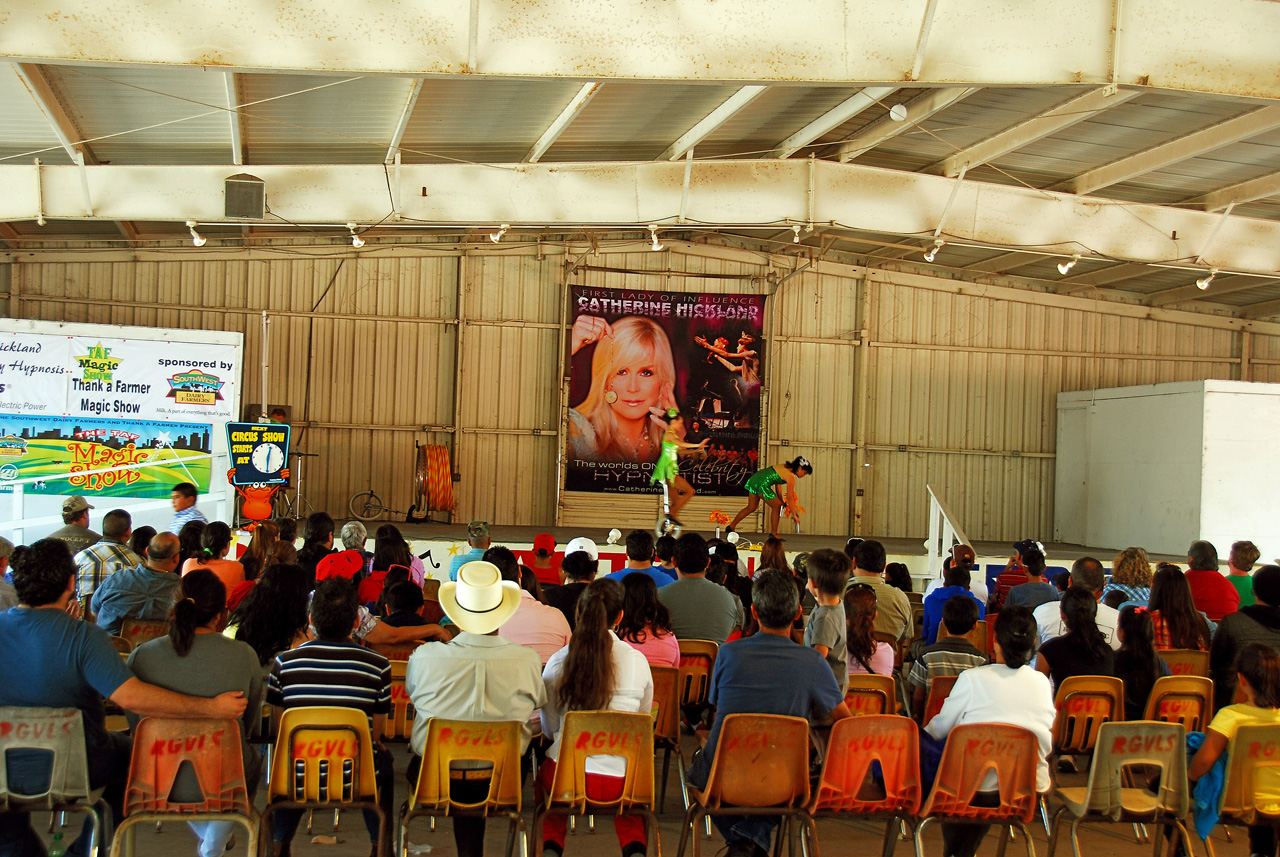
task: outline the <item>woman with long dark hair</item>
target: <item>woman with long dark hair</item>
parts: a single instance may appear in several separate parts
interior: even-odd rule
[[[249,545],[240,559],[246,580],[255,580],[265,568],[272,549],[278,540],[279,529],[275,522],[269,521],[260,521],[255,528]]]
[[[782,570],[794,574],[793,570],[788,562],[784,547],[784,540],[770,535],[762,545],[760,559],[757,568],[757,574],[762,571],[772,569]]]
[[[145,643],[131,653],[127,665],[142,681],[184,694],[201,697],[212,697],[228,691],[242,691],[248,701],[245,715],[240,718],[242,737],[247,738],[256,725],[263,691],[263,678],[256,654],[247,644],[227,638],[220,633],[227,621],[225,586],[215,573],[207,569],[197,569],[183,576],[174,593],[174,603],[169,615],[168,635]],[[221,857],[236,825],[232,822],[214,821],[193,821],[188,823],[201,842],[199,850],[201,857]],[[251,802],[260,777],[261,757],[244,741],[243,752],[246,784]],[[130,714],[130,722],[135,725],[138,718]]]
[[[1037,670],[1051,677],[1055,689],[1067,678],[1079,675],[1097,675],[1110,676],[1114,674],[1114,652],[1096,623],[1097,601],[1093,594],[1082,587],[1073,587],[1068,589],[1059,603],[1064,630],[1064,634],[1041,645],[1036,664]]]
[[[262,667],[268,667],[276,655],[309,639],[309,622],[308,607],[309,589],[305,571],[297,565],[275,565],[268,567],[253,588],[230,617],[230,625],[235,627],[234,638],[248,643],[255,651]]]
[[[192,520],[185,523],[178,533],[179,541],[179,569],[190,558],[199,555],[202,548],[201,542],[203,533],[207,522],[199,520]]]
[[[395,565],[403,566],[410,570],[409,579],[421,587],[425,579],[425,568],[421,559],[413,555],[406,541],[397,527],[391,524],[384,524],[376,530],[374,551],[368,568],[370,573],[385,572]]]
[[[900,562],[890,562],[885,565],[885,583],[907,593],[911,593],[913,589],[913,583],[907,566]]]
[[[571,711],[607,710],[650,713],[654,689],[648,662],[640,652],[618,638],[611,630],[622,616],[623,590],[614,580],[597,579],[584,590],[577,603],[577,623],[569,644],[551,657],[543,671],[548,700],[542,711],[543,734],[554,738],[538,777],[540,796],[551,788],[559,752],[564,713]],[[600,800],[617,799],[625,782],[625,763],[619,757],[591,755],[586,762],[586,794]],[[642,818],[625,814],[614,818],[623,857],[631,857],[646,851],[646,831]],[[557,855],[563,853],[567,822],[564,815],[548,815],[543,835],[548,851]]]
[[[1154,643],[1154,630],[1149,610],[1144,607],[1131,605],[1122,609],[1119,614],[1117,632],[1122,645],[1114,656],[1114,675],[1124,681],[1125,720],[1143,720],[1149,695],[1156,680],[1171,673],[1166,662],[1158,656]]]
[[[854,584],[844,596],[843,602],[846,624],[848,660],[848,671],[850,675],[863,674],[892,675],[894,663],[894,649],[888,643],[875,640],[873,635],[874,625],[878,610],[875,591],[867,584]]]
[[[789,516],[798,521],[799,511],[790,505],[788,498],[794,498],[798,506],[795,488],[795,481],[812,473],[812,464],[802,455],[792,460],[767,467],[753,474],[744,485],[749,497],[747,504],[737,514],[727,529],[732,533],[742,520],[757,509],[762,499],[767,507],[767,525],[769,534],[776,538],[780,517],[785,504]]]
[[[309,589],[315,589],[316,568],[320,560],[335,552],[333,546],[335,525],[331,516],[324,512],[315,512],[307,518],[304,530],[304,543],[302,548],[298,550],[298,563],[307,574]]]
[[[1190,587],[1184,572],[1176,565],[1169,563],[1160,563],[1153,579],[1149,603],[1154,630],[1154,641],[1157,649],[1169,648],[1208,651],[1211,643],[1211,634],[1207,621],[1195,607]]]
[[[658,598],[658,589],[654,580],[646,574],[637,572],[625,576],[621,581],[624,592],[621,621],[617,624],[618,637],[643,654],[651,666],[679,668],[679,643],[670,629],[670,613]]]
[[[225,522],[214,521],[205,525],[200,538],[201,548],[195,555],[184,562],[181,568],[181,575],[184,576],[197,568],[210,569],[223,583],[228,593],[237,586],[245,580],[245,569],[239,561],[225,559],[231,547],[231,530]]]

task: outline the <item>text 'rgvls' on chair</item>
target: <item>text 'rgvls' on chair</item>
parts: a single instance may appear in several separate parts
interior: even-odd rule
[[[129,775],[124,798],[124,818],[118,825],[112,841],[111,856],[118,857],[126,847],[132,853],[134,826],[145,821],[224,821],[238,823],[248,831],[248,854],[255,854],[259,830],[256,816],[250,804],[243,765],[241,730],[235,719],[184,719],[148,717],[139,722],[135,732]]]
[[[1124,689],[1122,679],[1110,676],[1081,676],[1067,677],[1058,687],[1055,700],[1056,713],[1052,733],[1052,749],[1050,755],[1050,765],[1057,758],[1064,755],[1092,756],[1100,728],[1105,723],[1124,719]],[[1046,803],[1042,796],[1041,801],[1042,819],[1047,833],[1051,832]]]
[[[920,820],[915,831],[916,853],[923,854],[923,831],[932,822],[997,825],[1002,829],[996,857],[1003,857],[1011,827],[1019,827],[1029,857],[1035,857],[1034,846],[1026,824],[1034,819],[1037,798],[1036,775],[1039,748],[1035,735],[1027,729],[1004,724],[968,724],[955,727],[949,734],[932,790],[920,812]],[[989,772],[994,772],[998,782],[999,805],[992,807],[973,805],[975,795],[980,791]]]
[[[521,811],[520,755],[521,723],[514,721],[490,722],[457,721],[434,718],[429,721],[424,754],[415,790],[401,809],[401,835],[398,854],[407,857],[409,824],[416,818],[454,816],[486,817],[492,814],[506,814],[511,821],[504,855],[510,857],[518,834],[523,853],[527,854],[526,826]],[[450,798],[450,784],[453,777],[482,776],[487,775],[489,779],[488,791],[484,798],[468,803]]]
[[[653,813],[654,736],[653,719],[650,713],[628,713],[612,711],[572,711],[565,714],[561,735],[561,745],[552,786],[545,799],[536,806],[533,819],[534,855],[540,857],[543,853],[543,828],[547,814],[586,815],[642,815],[646,821],[647,854],[660,855],[659,835],[656,818]],[[625,759],[626,769],[620,796],[607,800],[595,799],[588,795],[586,764],[588,758],[596,755],[618,756]]]
[[[1280,730],[1280,726],[1241,726],[1228,747],[1226,777],[1219,804],[1219,824],[1232,826],[1249,825],[1270,826],[1280,835]],[[1204,841],[1209,857],[1216,857],[1211,837]]]
[[[1149,696],[1144,719],[1159,722],[1180,723],[1188,733],[1203,731],[1212,717],[1213,684],[1210,679],[1198,676],[1171,676],[1158,677]]]
[[[892,714],[896,713],[896,683],[894,677],[874,674],[855,674],[849,676],[845,701],[851,713],[856,716]]]
[[[806,811],[810,796],[808,760],[809,756],[809,723],[803,717],[745,714],[729,714],[723,720],[706,786],[702,791],[691,787],[692,805],[687,812],[682,829],[678,857],[683,857],[686,845],[702,816],[729,815],[781,815],[782,822],[775,835],[774,855],[780,854],[784,837],[788,843],[790,853],[794,853],[793,819],[799,818],[808,835],[808,841],[816,844],[816,827]],[[694,857],[700,855],[699,836],[692,835]]]
[[[0,812],[22,812],[39,811],[88,813],[92,823],[90,852],[103,841],[104,829],[94,806],[105,813],[107,806],[101,800],[102,789],[90,792],[82,713],[74,708],[0,707]]]
[[[1055,795],[1063,805],[1055,812],[1049,846],[1049,857],[1053,857],[1065,814],[1072,814],[1070,836],[1075,857],[1081,857],[1077,830],[1081,823],[1125,823],[1162,825],[1181,836],[1188,855],[1193,853],[1190,837],[1184,824],[1190,805],[1186,768],[1185,731],[1181,724],[1136,721],[1106,723],[1100,727],[1087,786],[1055,789]],[[1152,767],[1159,768],[1159,791],[1151,791],[1141,786],[1125,786],[1125,780],[1145,781]],[[1126,776],[1126,769],[1140,768],[1141,776]],[[1163,840],[1157,838],[1155,845],[1157,853]]]
[[[898,827],[903,822],[913,825],[922,800],[919,753],[919,733],[915,722],[909,718],[893,715],[869,715],[842,719],[834,724],[828,742],[826,755],[816,790],[807,810],[811,817],[852,816],[859,820],[885,820],[886,825],[882,849],[883,857],[892,857],[896,847]],[[819,847],[816,838],[809,843],[809,854],[818,857]],[[874,776],[873,763],[879,763],[879,780]]]
[[[389,850],[391,821],[379,803],[369,723],[365,713],[356,709],[324,706],[306,706],[284,709],[279,726],[266,806],[262,814],[261,846],[272,840],[270,822],[275,811],[287,808],[307,810],[364,809],[375,811],[380,819],[380,835],[377,850],[378,857],[386,857]]]

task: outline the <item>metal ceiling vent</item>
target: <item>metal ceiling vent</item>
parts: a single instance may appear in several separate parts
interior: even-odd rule
[[[225,184],[225,217],[233,218],[263,220],[265,215],[265,181],[255,176],[243,173],[227,177]]]

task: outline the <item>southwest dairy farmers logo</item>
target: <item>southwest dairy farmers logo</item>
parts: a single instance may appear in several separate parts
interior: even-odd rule
[[[88,355],[74,357],[82,373],[82,380],[86,382],[91,381],[102,381],[111,382],[113,378],[113,373],[121,362],[121,358],[110,357],[110,349],[99,343],[88,349]]]
[[[216,376],[194,370],[189,372],[178,374],[168,379],[170,390],[167,396],[174,399],[176,403],[183,404],[212,405],[223,398],[219,392],[225,383]]]
[[[7,435],[0,438],[0,457],[21,457],[26,454],[27,446],[26,440],[20,437],[12,435]]]

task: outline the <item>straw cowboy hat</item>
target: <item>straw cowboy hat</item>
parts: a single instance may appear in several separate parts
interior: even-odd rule
[[[457,581],[441,583],[439,594],[439,600],[447,615],[461,630],[475,634],[489,634],[506,622],[518,609],[521,599],[521,588],[514,582],[502,580],[500,571],[494,564],[483,561],[473,561],[463,564],[458,572]]]

